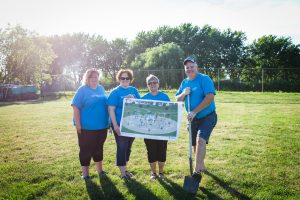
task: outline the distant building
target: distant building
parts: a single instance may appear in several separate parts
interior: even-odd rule
[[[37,88],[33,85],[23,85],[5,84],[0,84],[0,101],[9,101],[26,100],[37,99],[38,97],[37,92]]]

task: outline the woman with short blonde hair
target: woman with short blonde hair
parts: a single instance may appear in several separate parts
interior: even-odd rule
[[[144,139],[144,140],[147,150],[148,161],[150,165],[151,171],[152,171],[150,177],[152,179],[160,178],[164,178],[164,167],[166,159],[167,145],[168,140],[162,140]],[[148,87],[149,91],[149,92],[142,97],[142,99],[154,100],[165,101],[170,101],[170,99],[167,94],[163,92],[158,90],[159,86],[159,79],[154,75],[150,74],[146,79],[146,83]],[[156,168],[158,165],[158,173],[157,175],[157,170]]]
[[[82,85],[85,86],[90,86],[89,79],[91,76],[95,74],[96,75],[99,77],[99,73],[97,69],[93,68],[92,68],[90,69],[89,69],[84,73],[82,81]]]
[[[78,89],[75,94],[72,101],[71,105],[73,108],[73,120],[76,127],[77,134],[78,138],[79,148],[79,157],[80,163],[82,167],[82,178],[85,180],[90,179],[89,172],[89,168],[92,157],[95,163],[97,172],[98,172],[100,177],[105,175],[102,165],[103,155],[103,146],[107,136],[107,129],[109,126],[107,106],[107,96],[103,86],[99,84],[99,73],[96,69],[92,68],[87,70],[84,75],[82,81],[82,85]]]

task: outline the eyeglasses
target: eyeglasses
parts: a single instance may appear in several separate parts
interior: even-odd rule
[[[94,78],[98,78],[98,76],[97,76],[88,77],[91,79]]]
[[[128,77],[120,77],[120,80],[130,80],[130,78]]]
[[[157,84],[159,82],[148,82],[148,85]]]

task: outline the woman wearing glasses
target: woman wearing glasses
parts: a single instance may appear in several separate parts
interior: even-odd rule
[[[147,149],[148,161],[150,165],[152,173],[150,177],[152,179],[156,179],[157,177],[162,178],[164,178],[164,167],[166,159],[167,144],[167,140],[160,140],[144,139],[145,144]],[[142,99],[156,100],[165,101],[170,101],[170,99],[167,94],[164,93],[158,90],[159,86],[159,79],[155,76],[151,74],[146,78],[147,87],[148,85],[149,92],[142,97]],[[156,167],[158,163],[158,176],[157,173]]]
[[[131,172],[127,171],[127,163],[129,159],[131,151],[131,147],[134,140],[134,138],[130,137],[120,136],[120,122],[122,114],[123,106],[123,102],[124,98],[140,98],[140,95],[138,91],[135,87],[130,86],[130,84],[133,80],[133,74],[132,70],[128,69],[122,69],[117,72],[116,80],[121,84],[115,88],[111,92],[108,98],[108,109],[111,120],[113,130],[117,146],[117,151],[116,155],[117,165],[119,167],[121,174],[121,178],[126,180],[134,175]]]
[[[82,178],[86,180],[90,178],[89,173],[89,168],[91,157],[95,161],[96,169],[100,176],[105,175],[102,167],[103,153],[103,146],[107,136],[107,128],[109,127],[107,107],[107,96],[103,86],[99,85],[99,72],[95,69],[89,69],[84,74],[81,87],[79,87],[75,94],[71,104],[73,108],[73,117],[77,132],[80,150],[79,153],[79,157],[82,168]]]

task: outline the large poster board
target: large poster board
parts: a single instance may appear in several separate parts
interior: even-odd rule
[[[171,102],[151,100],[146,100],[129,98],[125,98],[123,102],[123,111],[120,125],[121,131],[121,136],[135,137],[151,139],[164,140],[176,140],[178,137],[181,123],[183,103],[181,102]]]

